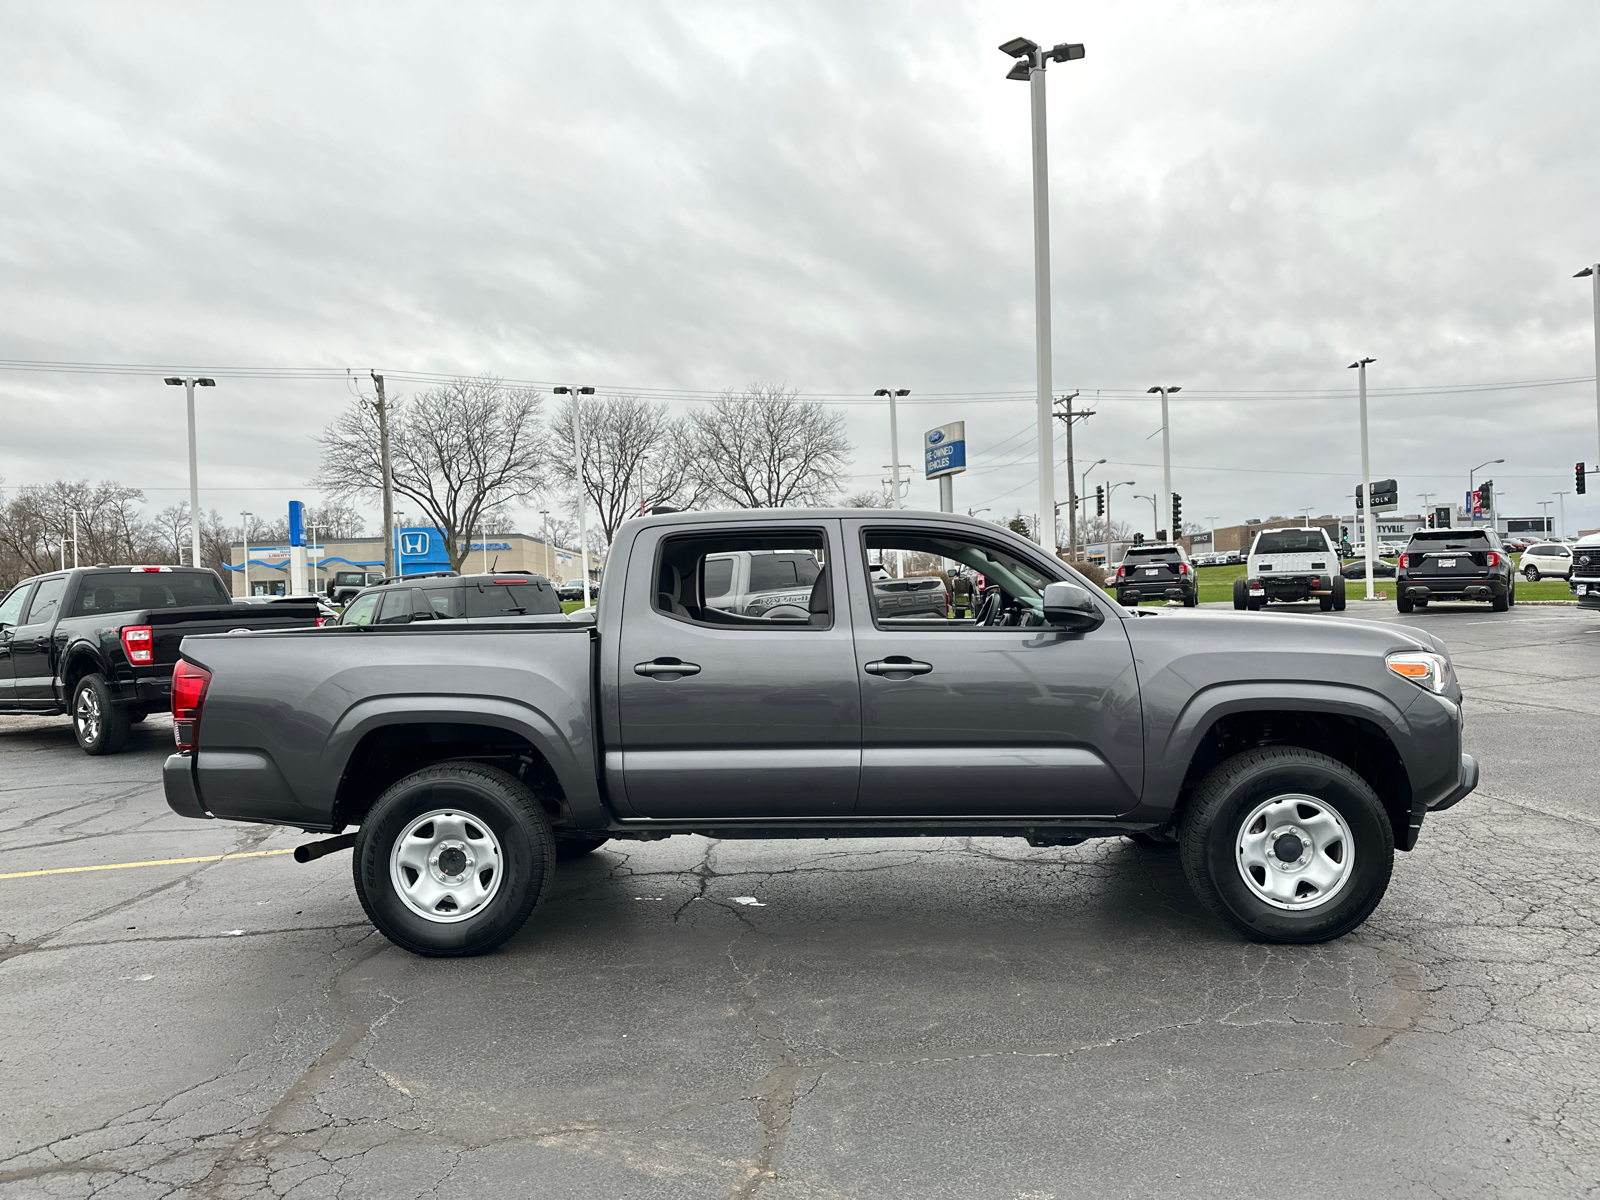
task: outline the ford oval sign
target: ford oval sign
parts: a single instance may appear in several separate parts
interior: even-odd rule
[[[944,441],[946,435],[943,429],[935,429],[927,434],[927,440],[930,445],[936,445]]]

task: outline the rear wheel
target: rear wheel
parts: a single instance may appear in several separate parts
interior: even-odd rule
[[[1397,590],[1396,600],[1398,612],[1404,614],[1413,612],[1413,602],[1401,592]]]
[[[1492,596],[1491,602],[1492,610],[1496,612],[1507,612],[1510,606],[1511,595],[1509,585],[1507,591],[1498,595]]]
[[[1233,581],[1232,590],[1233,605],[1235,610],[1244,611],[1248,605],[1248,595],[1246,579],[1240,578]]]
[[[84,676],[74,688],[72,707],[73,728],[78,743],[85,753],[94,756],[113,754],[123,749],[129,733],[129,711],[113,703],[110,691],[102,675],[97,673]]]
[[[546,812],[529,788],[510,774],[481,764],[458,762],[428,767],[397,782],[381,796],[360,826],[353,858],[355,889],[370,920],[391,942],[415,954],[437,957],[481,954],[498,946],[522,927],[553,876],[557,845]]]
[[[1333,610],[1338,611],[1345,611],[1347,602],[1347,583],[1343,575],[1333,577]]]
[[[1331,596],[1323,596],[1318,598],[1319,607],[1321,611],[1326,612],[1334,611],[1334,598]]]
[[[1183,598],[1183,604],[1187,607],[1195,607],[1198,603],[1198,590],[1185,594]]]
[[[1391,877],[1394,833],[1382,803],[1363,779],[1343,764],[1323,754],[1294,747],[1275,747],[1243,753],[1222,763],[1204,780],[1182,819],[1179,836],[1184,872],[1200,900],[1237,931],[1255,941],[1312,944],[1337,938],[1359,926],[1381,901]]]

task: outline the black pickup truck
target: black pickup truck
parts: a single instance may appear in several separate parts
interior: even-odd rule
[[[1450,807],[1474,788],[1478,767],[1461,749],[1461,693],[1442,642],[1407,624],[1124,608],[1032,542],[979,520],[933,513],[780,509],[644,516],[618,529],[597,616],[558,622],[474,625],[441,620],[185,640],[173,687],[177,752],[163,767],[167,803],[183,816],[265,822],[339,835],[299,849],[301,861],[353,845],[355,888],[371,920],[397,945],[428,956],[481,953],[516,933],[548,884],[558,859],[589,853],[610,839],[652,840],[690,832],[716,837],[1015,836],[1044,847],[1124,835],[1151,849],[1173,844],[1200,899],[1246,937],[1279,942],[1322,942],[1359,926],[1385,893],[1395,850],[1414,847],[1426,815]],[[707,603],[707,560],[744,551],[810,555],[817,567],[806,603],[733,613]],[[920,570],[983,575],[985,600],[971,617],[902,606],[874,587],[873,564],[902,558]]]
[[[72,569],[23,580],[0,600],[0,713],[71,714],[78,743],[90,755],[114,754],[124,746],[131,724],[170,705],[172,676],[182,639],[189,634],[309,627],[322,623],[315,600],[283,601],[268,605],[235,605],[213,570],[170,566],[121,566]]]

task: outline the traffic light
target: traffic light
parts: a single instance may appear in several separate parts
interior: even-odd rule
[[[1105,495],[1105,490],[1104,485],[1097,485],[1096,490],[1096,515],[1100,517],[1104,517],[1106,512]]]
[[[1436,521],[1436,514],[1432,512],[1427,513],[1426,521],[1427,527],[1431,529],[1435,527]]]
[[[1493,480],[1486,480],[1478,486],[1481,507],[1488,510],[1493,510]]]
[[[1135,546],[1142,546],[1144,543],[1144,535],[1140,532],[1135,532],[1133,542]]]
[[[1586,490],[1586,479],[1585,464],[1580,462],[1576,464],[1575,473],[1575,492],[1578,494],[1585,494]]]
[[[1171,527],[1175,538],[1181,536],[1182,526],[1181,514],[1182,508],[1182,496],[1176,493],[1172,493],[1172,520]]]

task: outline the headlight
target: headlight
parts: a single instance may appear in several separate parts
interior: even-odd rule
[[[1444,655],[1423,651],[1394,652],[1386,657],[1386,664],[1391,671],[1437,694],[1442,693],[1451,680],[1451,664]]]

